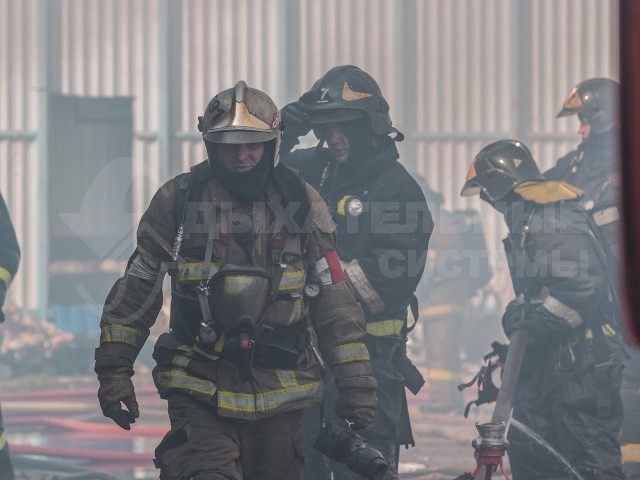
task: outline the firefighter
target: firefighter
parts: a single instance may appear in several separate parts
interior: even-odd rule
[[[20,251],[11,219],[3,198],[0,194],[0,324],[6,320],[2,309],[4,304],[7,291],[16,273],[19,264],[20,256]],[[0,412],[0,478],[10,480],[14,479],[14,472],[10,457],[9,447],[3,425],[1,409]]]
[[[124,273],[107,296],[101,323],[101,339],[94,358],[100,386],[98,395],[103,414],[128,431],[139,415],[132,379],[134,362],[162,305],[162,277],[167,270],[172,280],[171,330],[158,338],[154,350],[153,379],[161,397],[167,399],[171,428],[156,450],[155,463],[163,480],[274,479],[303,479],[304,470],[303,408],[318,404],[322,393],[321,367],[310,343],[308,318],[317,333],[318,346],[333,373],[338,389],[337,414],[353,422],[353,428],[360,429],[370,424],[376,409],[376,384],[364,340],[365,326],[362,312],[348,286],[335,249],[335,229],[329,213],[318,194],[295,173],[278,161],[281,135],[280,113],[268,95],[240,81],[232,88],[223,91],[211,99],[198,123],[209,159],[162,185],[143,215],[137,233],[137,247]]]
[[[618,143],[620,131],[619,116],[619,84],[613,80],[605,78],[591,78],[574,86],[567,95],[557,117],[576,115],[579,122],[578,134],[582,137],[582,141],[577,148],[558,160],[557,165],[546,172],[545,177],[554,180],[563,180],[582,189],[586,193],[581,202],[606,235],[606,247],[611,250],[612,258],[618,259],[621,230],[620,217],[620,185],[616,165],[619,154]],[[622,395],[625,418],[621,438],[625,473],[629,479],[640,479],[640,428],[636,428],[640,423],[640,352],[630,348],[631,355],[623,374]],[[611,267],[617,270],[618,262],[611,262]]]
[[[503,140],[490,144],[479,152],[471,166],[462,192],[464,196],[478,194],[503,215],[510,233],[503,242],[517,298],[508,305],[502,319],[504,331],[508,337],[516,330],[524,330],[530,336],[511,416],[538,434],[564,457],[585,480],[624,478],[618,437],[622,420],[620,385],[624,348],[620,335],[614,328],[617,306],[609,298],[614,281],[607,272],[606,257],[601,244],[602,233],[578,202],[583,191],[562,181],[548,181],[539,171],[527,147],[516,140]],[[509,431],[509,457],[514,479],[567,478],[567,471],[531,438],[512,426]]]
[[[299,170],[305,179],[315,186],[330,207],[337,226],[337,247],[347,278],[365,312],[367,331],[367,345],[372,358],[373,373],[378,382],[378,411],[371,425],[362,432],[370,445],[381,452],[390,467],[384,479],[397,479],[399,444],[414,444],[407,411],[405,385],[416,393],[425,381],[406,357],[407,308],[412,302],[417,316],[417,306],[413,295],[424,269],[429,238],[433,224],[423,193],[417,183],[399,162],[395,142],[403,140],[403,135],[392,125],[388,105],[376,81],[368,74],[356,66],[346,65],[332,68],[315,83],[299,100],[284,107],[282,113],[285,130],[283,138],[284,152],[298,144],[298,138],[312,130],[320,142],[316,148],[294,150],[284,158],[285,162]],[[319,465],[309,465],[306,478],[328,478]],[[354,474],[340,465],[334,465],[335,479],[356,478]],[[317,413],[311,411],[312,420],[308,431],[311,438],[317,431]],[[326,393],[327,402],[333,395],[329,387]]]

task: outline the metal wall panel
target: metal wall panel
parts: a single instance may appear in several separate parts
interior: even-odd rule
[[[23,253],[19,271],[9,292],[9,300],[33,309],[37,308],[38,298],[37,290],[29,283],[38,277],[38,237],[41,233],[38,218],[34,211],[39,194],[35,180],[39,175],[36,139],[38,119],[39,70],[38,65],[38,16],[33,14],[38,4],[37,0],[26,0],[18,2],[10,0],[0,0],[0,190],[7,203]]]
[[[159,0],[54,0],[52,15],[55,33],[49,48],[49,55],[59,56],[59,62],[53,62],[56,68],[51,69],[49,81],[53,92],[80,96],[103,97],[134,96],[135,100],[134,131],[134,163],[133,208],[137,218],[143,211],[164,173],[162,167],[164,159],[158,155],[157,147],[150,144],[157,141],[158,126],[160,121],[159,62],[164,53],[158,50],[159,28]]]

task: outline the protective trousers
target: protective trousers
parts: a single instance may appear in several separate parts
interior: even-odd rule
[[[611,366],[609,390],[612,408],[608,415],[598,415],[597,402],[598,388],[594,373],[588,370],[581,374],[570,374],[560,375],[538,371],[527,378],[521,378],[512,416],[540,436],[565,459],[585,480],[608,479],[624,479],[621,463],[621,456],[618,438],[622,421],[622,412],[620,396],[621,364]],[[514,480],[569,478],[568,469],[536,441],[512,425],[508,434],[509,445],[508,454]]]
[[[298,410],[254,421],[233,419],[220,417],[211,406],[183,395],[172,395],[168,400],[168,412],[172,428],[156,449],[156,466],[161,469],[160,480],[302,480],[304,476],[304,457],[303,410]]]
[[[368,336],[366,342],[371,358],[373,374],[379,384],[376,393],[378,400],[378,407],[373,422],[365,429],[357,432],[365,438],[369,446],[380,451],[390,467],[383,480],[398,480],[397,444],[405,442],[401,437],[401,433],[411,428],[403,424],[409,420],[403,407],[406,402],[404,379],[393,366],[393,359],[397,350],[404,347],[402,339],[392,337],[376,337]],[[362,480],[361,476],[352,471],[344,464],[326,460],[317,451],[311,452],[313,441],[317,435],[319,419],[318,409],[309,409],[306,413],[306,435],[309,446],[308,456],[312,459],[307,465],[305,476],[306,480],[330,480],[332,471],[334,480]],[[345,425],[344,419],[337,419],[334,408],[337,391],[331,378],[327,374],[323,399],[327,420],[340,425]]]
[[[0,478],[4,480],[13,480],[15,477],[13,468],[12,463],[10,457],[9,445],[7,441],[6,432],[4,431],[2,413],[0,408]]]

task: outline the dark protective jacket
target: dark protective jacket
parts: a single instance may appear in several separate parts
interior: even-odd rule
[[[373,372],[378,382],[378,409],[372,423],[362,433],[370,445],[382,452],[392,472],[397,475],[395,452],[396,446],[414,444],[407,408],[405,385],[414,391],[421,387],[423,379],[407,358],[405,342],[406,338],[407,308],[424,270],[429,239],[433,228],[433,222],[421,188],[398,161],[398,151],[391,140],[371,157],[351,159],[338,165],[329,151],[321,148],[295,150],[282,160],[299,171],[306,180],[318,190],[329,206],[337,227],[337,249],[350,283],[363,307],[367,324],[367,346],[371,355]],[[335,478],[351,478],[352,474],[344,466],[333,465]],[[313,461],[308,464],[307,475],[317,475]],[[325,391],[325,398],[330,405],[334,390]]]
[[[329,206],[337,227],[339,256],[345,265],[345,270],[365,311],[368,333],[375,336],[399,335],[407,317],[407,308],[424,270],[429,239],[433,228],[433,222],[421,188],[398,161],[398,151],[391,141],[388,146],[372,157],[350,165],[351,160],[343,164],[337,164],[328,150],[319,148],[295,150],[283,159],[290,166],[300,171],[301,175],[318,190]],[[362,203],[362,214],[355,210],[358,200]]]
[[[620,466],[620,449],[617,437],[621,423],[620,380],[624,351],[619,332],[615,330],[614,306],[609,300],[608,290],[611,284],[601,252],[589,228],[588,214],[574,201],[549,203],[545,205],[522,201],[511,204],[504,215],[510,232],[504,242],[515,291],[524,299],[522,310],[511,329],[524,329],[530,336],[512,416],[540,435],[555,448],[586,478],[622,478]],[[514,478],[551,478],[562,473],[562,467],[548,461],[548,453],[537,451],[534,443],[517,429],[511,427],[509,454]],[[604,357],[598,353],[598,338],[605,343]]]
[[[606,242],[614,255],[619,255],[618,236],[620,231],[619,190],[620,184],[617,174],[615,161],[619,153],[617,144],[618,134],[618,127],[602,133],[593,133],[575,149],[559,159],[554,167],[545,172],[545,176],[551,180],[562,180],[583,190],[585,194],[579,202],[586,210],[591,212],[595,222],[599,226],[606,238]]]
[[[16,273],[18,268],[20,257],[20,251],[11,219],[4,200],[0,194],[0,282],[1,280],[0,288],[7,289]]]
[[[309,316],[318,335],[319,346],[336,379],[367,388],[375,388],[368,353],[364,343],[365,326],[361,310],[346,283],[335,266],[335,231],[325,204],[314,190],[296,177],[305,198],[286,198],[279,183],[271,177],[265,189],[265,202],[246,207],[238,204],[210,172],[205,166],[198,199],[188,204],[183,245],[177,263],[171,259],[176,231],[177,193],[188,183],[184,174],[169,181],[155,195],[140,222],[137,234],[137,250],[123,277],[117,281],[107,298],[101,324],[101,341],[96,353],[96,371],[116,367],[132,367],[135,358],[146,339],[162,304],[162,276],[168,266],[172,275],[171,332],[158,338],[154,353],[157,365],[154,371],[154,380],[161,395],[166,397],[173,392],[184,393],[214,405],[221,416],[248,419],[261,418],[319,403],[322,389],[321,375],[316,361],[308,347],[303,321]],[[202,317],[196,291],[205,270],[204,258],[209,225],[213,217],[215,222],[212,260],[209,274],[210,278],[225,264],[248,265],[253,258],[253,264],[267,268],[277,263],[284,267],[275,291],[259,319],[256,329],[256,340],[277,343],[286,337],[289,348],[299,348],[298,365],[285,369],[261,368],[258,357],[251,361],[251,381],[243,380],[237,358],[226,355],[228,344],[223,335],[212,352],[202,351],[195,343]],[[231,233],[232,224],[240,217],[250,217],[257,237],[247,252]],[[309,205],[309,215],[301,235],[291,223],[286,207],[304,202]],[[322,294],[311,300],[302,294],[309,267],[322,279]],[[294,174],[288,168],[286,178],[291,179]],[[291,334],[298,335],[291,346]]]

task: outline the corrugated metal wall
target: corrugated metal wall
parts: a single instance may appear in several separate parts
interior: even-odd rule
[[[161,182],[205,157],[195,120],[211,96],[241,79],[270,93],[279,105],[297,98],[324,72],[336,64],[355,63],[376,77],[391,106],[394,124],[408,136],[400,147],[403,162],[426,177],[431,186],[443,192],[450,207],[479,207],[478,199],[461,199],[458,194],[470,160],[484,143],[506,136],[525,139],[544,168],[577,143],[575,118],[556,120],[555,115],[569,86],[589,76],[617,76],[617,1],[609,0],[323,0],[0,0],[0,188],[10,207],[25,255],[11,297],[32,310],[47,302],[42,279],[46,274],[46,220],[42,214],[43,189],[46,185],[46,92],[90,96],[130,96],[134,98],[133,216],[137,219]],[[502,220],[482,206],[493,249],[502,231]]]

